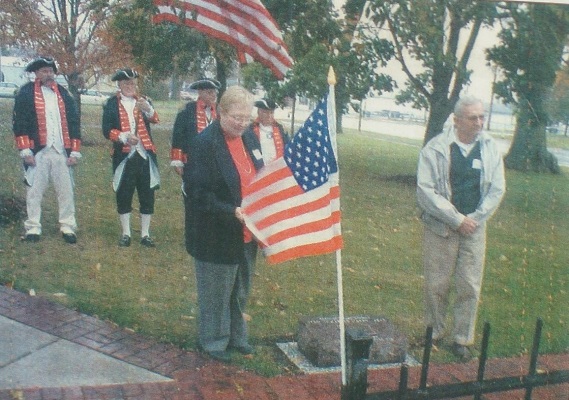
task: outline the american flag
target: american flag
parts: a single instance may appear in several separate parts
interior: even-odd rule
[[[205,34],[226,42],[233,46],[237,49],[238,57],[241,62],[246,62],[252,58],[269,68],[278,79],[282,79],[294,62],[288,53],[280,31],[275,21],[259,0],[154,0],[154,5],[158,7],[158,12],[153,18],[154,23],[167,21],[178,24],[184,24]]]
[[[243,195],[242,208],[247,225],[259,241],[268,262],[274,264],[301,257],[329,253],[340,249],[343,245],[340,223],[340,196],[337,164],[334,139],[331,135],[328,117],[328,103],[325,99],[320,102],[290,143],[286,146],[284,156],[265,166],[259,173]]]

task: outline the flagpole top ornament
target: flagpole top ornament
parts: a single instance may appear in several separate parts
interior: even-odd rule
[[[336,85],[336,76],[334,70],[332,66],[329,67],[329,68],[327,80],[329,85]]]

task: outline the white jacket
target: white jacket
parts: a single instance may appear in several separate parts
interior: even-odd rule
[[[417,196],[418,204],[422,211],[421,217],[427,228],[439,235],[445,237],[449,235],[449,229],[456,230],[463,222],[465,215],[461,214],[451,202],[450,167],[450,146],[455,140],[455,132],[450,128],[446,133],[442,133],[430,140],[421,151],[418,164],[417,181]],[[503,160],[502,155],[494,139],[490,137],[487,133],[481,132],[479,136],[481,155],[481,200],[476,210],[467,216],[482,224],[497,210],[505,192],[505,180]]]

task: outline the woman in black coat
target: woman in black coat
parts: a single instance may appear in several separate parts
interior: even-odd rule
[[[253,105],[253,95],[241,87],[229,87],[219,101],[219,120],[214,122],[195,138],[190,153],[188,168],[184,171],[185,186],[189,189],[188,198],[188,212],[186,216],[186,248],[195,261],[199,311],[199,343],[202,349],[214,359],[225,361],[231,360],[229,350],[233,349],[243,354],[251,354],[255,351],[248,341],[246,321],[243,316],[250,289],[257,251],[257,245],[249,231],[245,228],[240,206],[243,190],[263,165],[259,142],[252,132],[244,133],[250,122]]]

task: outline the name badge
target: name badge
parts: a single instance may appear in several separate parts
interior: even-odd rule
[[[473,169],[481,169],[482,167],[481,160],[479,159],[473,159],[472,166]]]
[[[256,159],[257,160],[261,160],[262,158],[261,152],[257,149],[253,149],[252,153],[253,155]]]

